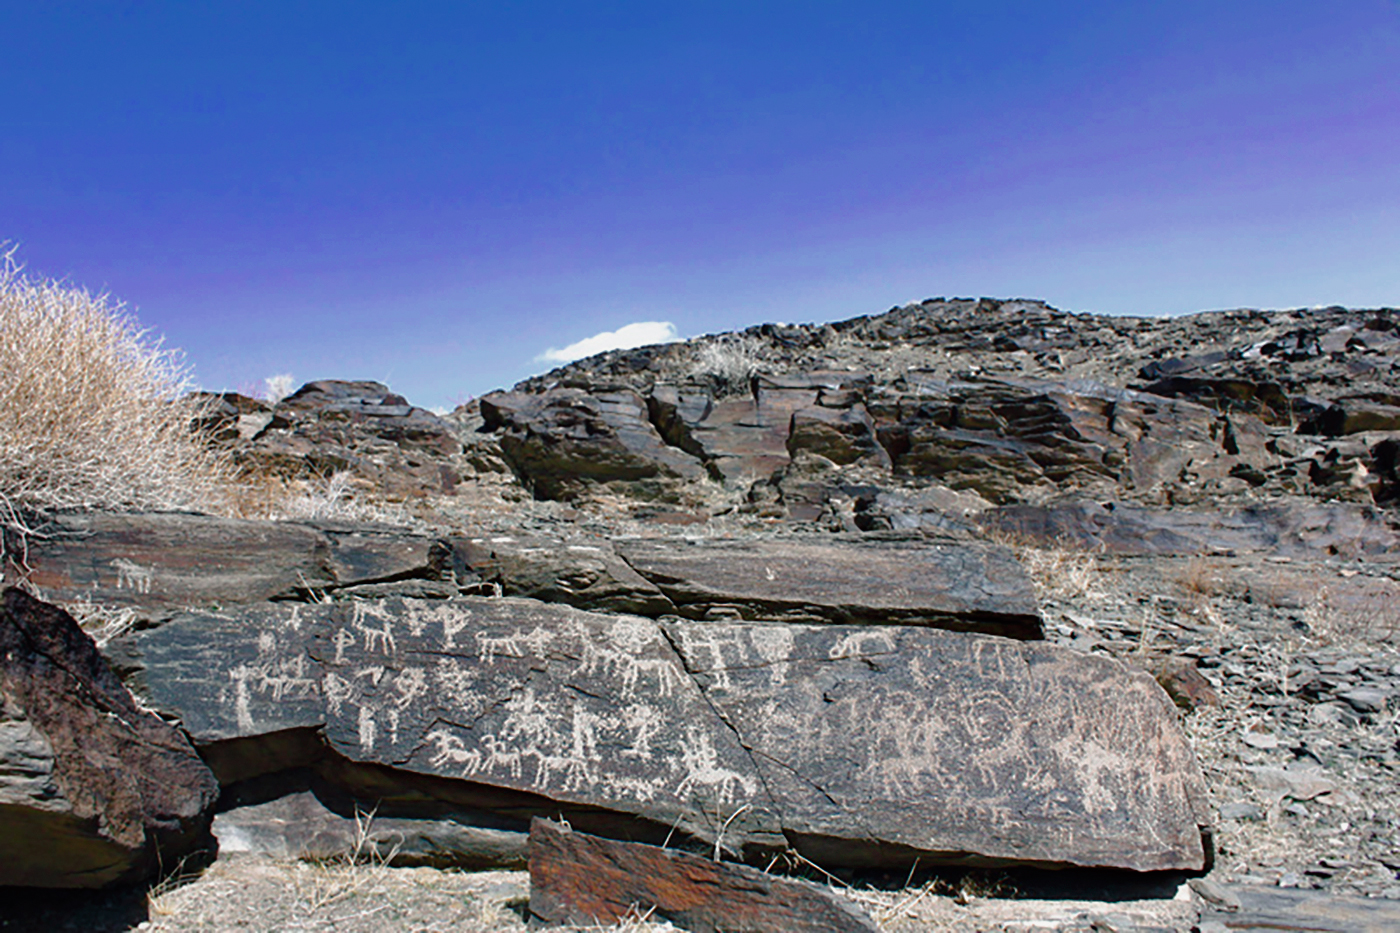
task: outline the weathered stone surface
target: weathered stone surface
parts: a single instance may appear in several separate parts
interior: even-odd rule
[[[660,387],[651,398],[652,419],[661,426],[669,443],[700,456],[711,473],[731,484],[748,485],[786,466],[790,459],[789,442],[795,414],[805,411],[810,416],[823,392],[838,393],[869,382],[868,376],[817,371],[803,374],[757,377],[752,394],[711,400],[695,387]],[[819,445],[815,423],[803,429],[806,443],[850,451],[881,460],[881,453],[869,444],[873,439],[868,427],[863,436],[860,415],[855,413],[843,427],[839,415],[823,431]]]
[[[775,539],[756,541],[714,541],[698,542],[643,540],[618,543],[619,554],[635,569],[659,587],[683,615],[693,618],[741,618],[812,622],[921,624],[1029,638],[1041,638],[1041,625],[1029,579],[1007,549],[985,544],[914,541],[851,541]]]
[[[491,867],[525,867],[527,834],[475,826],[448,819],[407,819],[381,816],[376,812],[357,811],[344,816],[327,807],[313,793],[304,791],[264,803],[240,807],[216,815],[212,829],[222,854],[253,852],[280,858],[338,859],[365,859],[397,866],[426,866],[470,870]]]
[[[218,789],[212,774],[179,732],[155,716],[138,709],[88,637],[66,613],[11,587],[0,599],[0,885],[91,888],[143,880],[205,845]]]
[[[1203,913],[1201,930],[1216,929],[1249,933],[1275,933],[1279,931],[1296,931],[1300,933],[1389,933],[1400,928],[1400,902],[1392,898],[1343,897],[1310,890],[1292,890],[1254,885],[1229,885],[1224,890],[1239,906],[1223,907],[1213,904]]]
[[[401,498],[453,493],[463,476],[474,472],[462,458],[462,445],[455,427],[442,417],[411,405],[379,382],[326,380],[305,384],[297,392],[273,406],[231,394],[218,396],[204,427],[230,448],[237,463],[254,475],[268,474],[289,479],[326,476],[348,470],[389,498]]]
[[[646,499],[665,496],[668,483],[703,480],[708,475],[694,457],[665,444],[648,419],[646,403],[635,393],[627,390],[587,393],[577,389],[555,389],[537,396],[518,393],[495,393],[480,400],[485,428],[502,432],[501,445],[514,470],[539,498],[572,499],[599,483],[627,483],[630,491]]]
[[[1319,504],[1296,498],[1234,511],[1160,511],[1125,505],[1082,501],[1053,506],[1016,505],[984,512],[977,519],[983,525],[1051,544],[1114,554],[1156,556],[1262,552],[1295,557],[1339,556],[1394,560],[1400,536],[1394,521],[1375,508]]]
[[[740,930],[755,933],[873,933],[878,929],[854,904],[811,883],[775,877],[759,870],[644,844],[613,841],[576,832],[549,820],[535,819],[531,825],[529,852],[531,916],[547,925],[591,925],[615,923],[638,915],[669,921],[683,929],[711,933]]]
[[[917,628],[811,627],[676,623],[665,626],[706,697],[751,753],[764,786],[782,809],[784,830],[820,864],[897,864],[913,851],[976,864],[1003,861],[1128,866],[1137,870],[1200,869],[1205,859],[1198,825],[1206,823],[1203,784],[1191,752],[1178,733],[1171,703],[1148,674],[1126,671],[1116,662],[1045,645]]]
[[[677,622],[597,615],[528,600],[466,597],[448,601],[246,607],[234,615],[185,614],[158,628],[127,636],[119,655],[133,685],[155,709],[177,716],[213,761],[229,746],[323,730],[335,767],[318,773],[360,800],[387,800],[411,791],[517,819],[566,811],[571,822],[628,838],[715,846],[750,860],[790,845],[825,866],[906,866],[911,862],[1075,864],[1151,870],[1201,868],[1205,858],[1198,824],[1200,779],[1166,697],[1149,677],[1108,660],[1049,646],[921,628]],[[243,779],[255,776],[247,753],[237,756]]]
[[[567,541],[527,535],[498,536],[454,539],[453,543],[461,562],[484,581],[500,585],[502,594],[568,604],[579,608],[653,616],[675,611],[673,606],[657,587],[634,570],[617,555],[608,540],[596,539]]]
[[[28,547],[26,567],[9,566],[9,578],[21,577],[56,601],[94,600],[106,604],[164,608],[241,603],[331,593],[350,587],[415,580],[442,582],[455,594],[451,547],[442,540],[389,527],[346,523],[307,524],[229,519],[181,513],[108,514],[91,513],[57,516]]]

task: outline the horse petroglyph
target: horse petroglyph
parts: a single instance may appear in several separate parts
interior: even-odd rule
[[[110,562],[117,573],[116,589],[129,588],[140,594],[150,594],[155,577],[154,569],[142,566],[131,561],[121,558],[116,558]]]

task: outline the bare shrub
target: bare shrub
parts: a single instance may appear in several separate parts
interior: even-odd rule
[[[749,391],[751,378],[758,372],[760,363],[758,340],[746,335],[725,335],[700,344],[690,373],[694,377],[714,379],[721,394],[741,394]]]
[[[9,250],[0,262],[0,399],[0,496],[25,509],[213,509],[222,499],[229,471],[224,462],[193,429],[192,422],[199,412],[196,402],[182,397],[191,381],[179,355],[152,341],[120,303],[51,281],[35,281],[24,276]]]
[[[295,388],[295,383],[292,375],[284,373],[268,377],[264,380],[265,388],[264,396],[269,404],[275,405],[292,394]]]

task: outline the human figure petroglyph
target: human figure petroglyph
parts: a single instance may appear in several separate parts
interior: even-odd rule
[[[327,672],[322,679],[322,690],[330,712],[334,715],[340,715],[344,703],[353,702],[359,697],[359,691],[348,681],[331,672]]]
[[[735,802],[735,790],[740,788],[748,798],[754,796],[758,789],[756,779],[719,766],[712,737],[701,729],[691,726],[686,728],[686,740],[682,747],[682,768],[686,774],[676,790],[677,796],[683,796],[698,788],[711,789],[720,803],[731,804]]]
[[[453,650],[456,646],[455,637],[470,625],[473,617],[471,610],[464,608],[450,607],[444,609],[440,614],[440,619],[443,630],[442,645],[443,650]]]
[[[145,567],[123,558],[116,558],[111,561],[111,565],[117,572],[116,589],[130,588],[140,594],[146,594],[150,593],[155,577],[155,572],[153,568]]]
[[[728,643],[715,634],[698,635],[690,625],[679,630],[684,654],[697,667],[701,667],[697,655],[702,650],[709,654],[711,665],[704,671],[713,677],[713,687],[726,690],[731,689],[732,684],[724,657],[723,646]]]
[[[367,753],[372,751],[375,744],[377,729],[373,711],[368,706],[361,706],[358,715],[358,737],[361,750]]]
[[[357,642],[356,637],[344,628],[340,628],[333,637],[332,642],[335,649],[334,663],[338,665],[346,663],[344,655],[345,650]]]
[[[631,745],[619,753],[624,757],[636,758],[643,761],[651,761],[653,757],[650,743],[663,721],[661,714],[653,707],[645,704],[631,704],[623,711],[623,725],[632,732]]]

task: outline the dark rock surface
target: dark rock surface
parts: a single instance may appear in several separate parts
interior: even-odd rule
[[[775,623],[659,623],[638,617],[598,615],[529,600],[468,598],[433,603],[393,600],[322,606],[261,606],[221,615],[185,614],[158,628],[129,636],[117,653],[133,684],[155,708],[179,718],[201,748],[321,728],[332,751],[345,760],[507,792],[510,814],[557,812],[560,805],[594,811],[594,824],[657,841],[668,833],[753,858],[791,845],[832,865],[906,865],[918,856],[926,861],[1099,865],[1144,870],[1203,868],[1201,782],[1166,697],[1148,675],[1046,645],[908,627],[807,626]],[[477,793],[476,807],[491,810],[486,794]]]
[[[684,544],[659,540],[622,541],[617,548],[627,563],[661,590],[684,616],[697,619],[736,618],[857,624],[920,624],[1028,638],[1042,637],[1031,581],[1008,550],[984,543],[909,541],[844,541],[828,538],[755,541],[691,541]]]
[[[530,886],[529,914],[547,926],[611,924],[640,916],[653,917],[699,933],[742,930],[757,933],[872,933],[879,928],[853,904],[813,884],[776,877],[755,869],[643,844],[613,841],[576,832],[549,820],[535,819],[531,825],[529,850]]]
[[[214,778],[181,733],[152,714],[138,709],[93,643],[63,611],[10,587],[0,599],[0,885],[87,888],[142,881],[205,847],[217,789]]]
[[[302,523],[240,520],[182,513],[92,514],[55,515],[45,526],[44,536],[29,543],[23,567],[10,563],[6,579],[21,579],[55,601],[87,601],[160,610],[189,606],[213,606],[278,599],[352,595],[374,585],[437,584],[442,597],[458,592],[450,544],[439,538],[390,527],[342,522]]]

